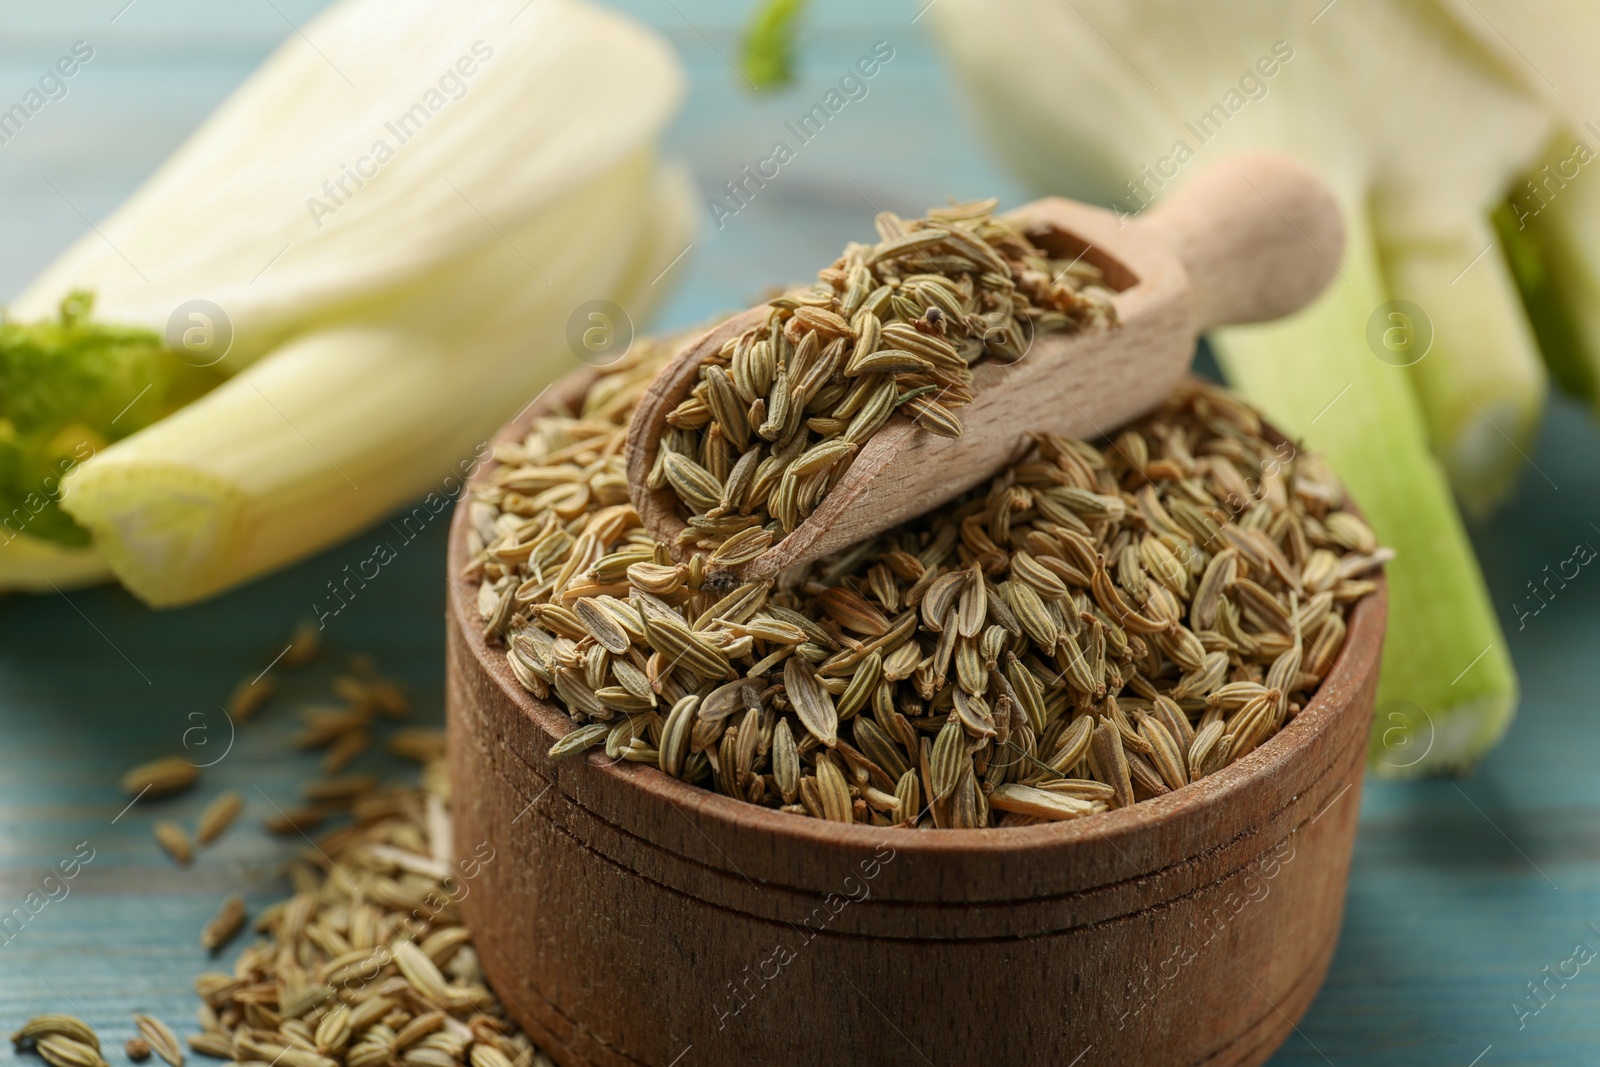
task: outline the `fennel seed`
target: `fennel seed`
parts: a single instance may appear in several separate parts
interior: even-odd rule
[[[172,1030],[162,1021],[152,1016],[144,1014],[135,1014],[134,1018],[139,1032],[139,1037],[148,1048],[173,1067],[183,1067],[184,1058],[181,1045]]]
[[[227,897],[216,914],[202,929],[199,939],[201,946],[208,951],[214,953],[231,941],[243,926],[246,916],[245,906],[241,896],[234,894]],[[173,1061],[152,1039],[152,1046],[175,1067],[181,1067],[181,1063]]]
[[[573,413],[536,417],[521,439],[497,448],[498,464],[468,499],[466,580],[477,583],[479,613],[521,687],[565,709],[574,726],[549,749],[558,758],[598,747],[609,759],[642,762],[725,796],[799,815],[886,826],[983,827],[1085,817],[1175,791],[1261,747],[1300,712],[1339,657],[1351,607],[1375,587],[1368,576],[1387,559],[1323,463],[1267,436],[1255,411],[1221,388],[1182,383],[1159,409],[1099,444],[1039,434],[1031,451],[991,480],[935,512],[770,581],[734,582],[712,561],[747,551],[770,531],[746,525],[706,554],[680,559],[652,539],[629,504],[622,456],[631,409],[672,351],[668,342],[642,342],[593,382]],[[727,392],[742,380],[797,370],[772,358],[770,332],[735,362],[708,367],[692,418],[727,417],[726,439],[756,445],[764,421],[784,414],[781,390],[739,425]],[[828,454],[806,459],[859,400],[840,396],[846,412],[811,439],[755,461],[735,453],[692,460],[728,492],[779,493],[779,462],[820,475]],[[784,305],[810,331],[793,345],[826,346],[846,336],[847,318],[824,304]],[[901,350],[923,354],[930,348],[905,322],[877,323]],[[713,487],[685,467],[694,490],[709,501]]]
[[[196,842],[203,846],[212,843],[222,835],[234,821],[242,809],[243,805],[241,796],[235,791],[229,790],[217,796],[202,813],[198,821],[196,831]]]
[[[70,1038],[99,1052],[101,1048],[100,1040],[94,1030],[83,1020],[64,1014],[48,1013],[32,1017],[10,1036],[10,1040],[19,1048],[36,1043],[47,1036],[58,1035]]]
[[[151,761],[132,768],[123,775],[120,784],[125,793],[135,797],[146,796],[152,799],[185,791],[199,779],[200,772],[197,767],[176,756],[171,756]]]
[[[187,833],[180,824],[170,820],[157,820],[152,827],[153,835],[162,849],[180,866],[187,866],[192,861],[193,851]]]
[[[898,411],[932,434],[952,438],[962,433],[955,410],[972,399],[973,367],[982,362],[1016,363],[1039,333],[1090,328],[1115,323],[1115,311],[1097,268],[1081,260],[1055,261],[1013,222],[993,215],[993,200],[933,209],[925,219],[905,220],[887,212],[877,216],[878,243],[849,245],[813,286],[771,299],[765,322],[730,340],[702,365],[689,395],[669,414],[651,479],[652,488],[670,487],[688,524],[680,538],[685,547],[712,552],[711,564],[727,568],[748,562],[787,535],[817,507],[865,443]]]

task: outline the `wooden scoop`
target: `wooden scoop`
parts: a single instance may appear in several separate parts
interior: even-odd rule
[[[1057,197],[1027,204],[1015,214],[1033,241],[1060,259],[1080,257],[1100,268],[1113,296],[1120,326],[1037,336],[1024,358],[1012,364],[984,363],[974,368],[973,403],[954,410],[965,430],[958,438],[940,438],[898,413],[864,444],[834,488],[794,531],[738,571],[746,578],[763,578],[870,538],[981,483],[1026,452],[1036,431],[1096,439],[1156,407],[1188,372],[1198,334],[1219,325],[1268,321],[1300,309],[1318,295],[1336,272],[1345,239],[1338,206],[1325,184],[1298,160],[1271,154],[1246,154],[1218,163],[1148,213],[1133,218]],[[684,348],[655,380],[635,411],[628,434],[627,472],[632,500],[655,540],[686,557],[676,538],[686,525],[671,489],[650,490],[646,484],[668,415],[691,391],[702,363],[728,340],[767,320],[764,305],[728,319]]]

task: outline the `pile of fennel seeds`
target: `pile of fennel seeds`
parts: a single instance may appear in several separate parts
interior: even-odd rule
[[[406,727],[389,734],[388,750],[422,765],[419,784],[380,783],[375,776],[361,776],[360,787],[337,799],[349,820],[312,838],[288,869],[293,894],[265,908],[252,924],[258,940],[242,949],[230,972],[209,972],[196,979],[200,1032],[187,1039],[192,1051],[250,1067],[551,1067],[552,1063],[510,1020],[483,975],[459,906],[496,852],[488,842],[452,842],[448,810],[450,794],[444,735],[434,729]],[[297,747],[324,747],[333,756],[345,731],[360,730],[365,738],[373,711],[397,715],[407,710],[403,692],[368,669],[334,679],[334,691],[348,707],[312,707]],[[293,832],[307,832],[300,814],[288,812]]]
[[[287,833],[306,833],[306,847],[287,868],[293,894],[263,909],[252,924],[258,940],[243,949],[229,971],[208,971],[196,979],[198,1031],[186,1037],[190,1052],[245,1067],[553,1067],[553,1061],[514,1026],[483,976],[460,906],[488,865],[502,861],[488,842],[451,842],[445,739],[441,730],[403,726],[386,737],[389,752],[422,765],[418,785],[384,782],[371,775],[315,779],[305,788],[320,820],[334,807],[343,823],[311,839],[312,822],[293,808]],[[339,739],[359,729],[365,747],[373,713],[400,716],[408,705],[402,688],[377,674],[369,658],[361,655],[332,684],[344,707],[312,706],[296,745],[347,760]],[[34,1016],[10,1036],[20,1050],[31,1050],[52,1067],[109,1067],[100,1036],[84,1021],[64,1014]],[[187,1061],[174,1028],[149,1015],[134,1015],[140,1033],[124,1047],[129,1060],[146,1060],[153,1052],[172,1067]],[[232,895],[202,931],[199,943],[212,953],[225,946],[247,922],[243,899]],[[170,759],[129,771],[129,787],[152,781],[194,785],[195,774],[180,782]],[[201,820],[225,831],[239,811],[217,816],[215,804]],[[302,662],[317,652],[302,633],[297,639]],[[251,697],[248,717],[263,700]],[[285,832],[269,819],[266,830]]]
[[[243,950],[231,970],[205,973],[196,980],[199,1031],[186,1038],[191,1052],[246,1067],[549,1067],[554,1063],[512,1024],[482,974],[458,905],[484,864],[497,861],[492,848],[481,842],[452,857],[446,807],[448,788],[441,735],[428,745],[421,730],[408,733],[405,750],[426,760],[421,785],[375,788],[354,801],[351,823],[320,837],[290,870],[295,894],[267,908],[254,923],[260,939]],[[31,1047],[51,1067],[108,1067],[99,1037],[83,1020],[50,1014],[31,1019],[11,1037],[21,1047]],[[129,1059],[144,1059],[154,1050],[172,1067],[186,1062],[172,1028],[147,1016],[138,1016],[141,1037],[127,1043]]]
[[[905,220],[886,212],[876,217],[877,244],[850,244],[812,287],[771,299],[765,323],[731,339],[703,364],[690,395],[670,413],[648,484],[651,489],[670,488],[688,525],[679,538],[686,547],[710,552],[710,566],[733,567],[748,562],[789,533],[818,506],[866,441],[899,409],[927,431],[951,438],[962,432],[954,410],[972,401],[972,367],[982,361],[1015,362],[1024,356],[1036,335],[1113,324],[1116,316],[1098,268],[1083,260],[1055,261],[1012,222],[994,216],[995,200],[932,209],[923,219]]]
[[[193,1051],[243,1065],[272,1064],[303,1067],[549,1067],[553,1062],[511,1023],[483,976],[458,904],[483,866],[497,858],[487,843],[469,844],[453,855],[448,824],[448,784],[441,736],[428,753],[420,787],[394,786],[371,791],[354,801],[351,823],[321,836],[290,871],[296,893],[266,909],[254,924],[261,939],[243,950],[230,972],[209,972],[196,979],[201,1032],[187,1040]],[[411,736],[412,749],[420,749],[420,733]]]
[[[1106,446],[1042,436],[1033,455],[951,504],[823,561],[741,586],[698,554],[684,564],[654,542],[628,501],[622,446],[630,412],[669,352],[645,344],[594,382],[576,413],[535,418],[523,441],[500,445],[491,482],[474,490],[467,545],[486,637],[503,642],[511,670],[526,689],[565,708],[574,726],[550,751],[566,756],[595,746],[731,797],[801,815],[882,826],[987,827],[1080,817],[1163,794],[1222,768],[1267,741],[1302,708],[1344,646],[1347,609],[1375,587],[1369,576],[1388,558],[1321,462],[1266,439],[1256,413],[1226,391],[1190,382]]]

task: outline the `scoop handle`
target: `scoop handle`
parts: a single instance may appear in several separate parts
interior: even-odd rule
[[[1338,271],[1345,241],[1340,208],[1329,186],[1308,167],[1290,156],[1268,153],[1248,153],[1231,157],[1210,167],[1173,195],[1139,218],[1136,224],[1156,234],[1182,262],[1189,280],[1199,330],[1230,324],[1260,322],[1284,316],[1305,306],[1322,291]]]

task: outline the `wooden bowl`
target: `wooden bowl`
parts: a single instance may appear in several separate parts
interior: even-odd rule
[[[520,688],[499,649],[484,644],[472,594],[453,581],[447,612],[449,736],[457,849],[494,848],[461,903],[486,974],[519,1025],[563,1067],[580,1065],[1001,1064],[1257,1065],[1266,1060],[1305,1012],[1323,980],[1339,933],[1387,606],[1380,589],[1354,607],[1344,651],[1309,705],[1278,734],[1238,762],[1174,793],[1078,821],[989,830],[892,830],[825,822],[740,803],[635,764],[612,765],[602,752],[556,762],[545,751],[571,725],[566,713]],[[566,379],[501,434],[520,439],[528,421],[582,396],[593,374]],[[466,504],[458,505],[450,535],[450,575],[465,565]]]

